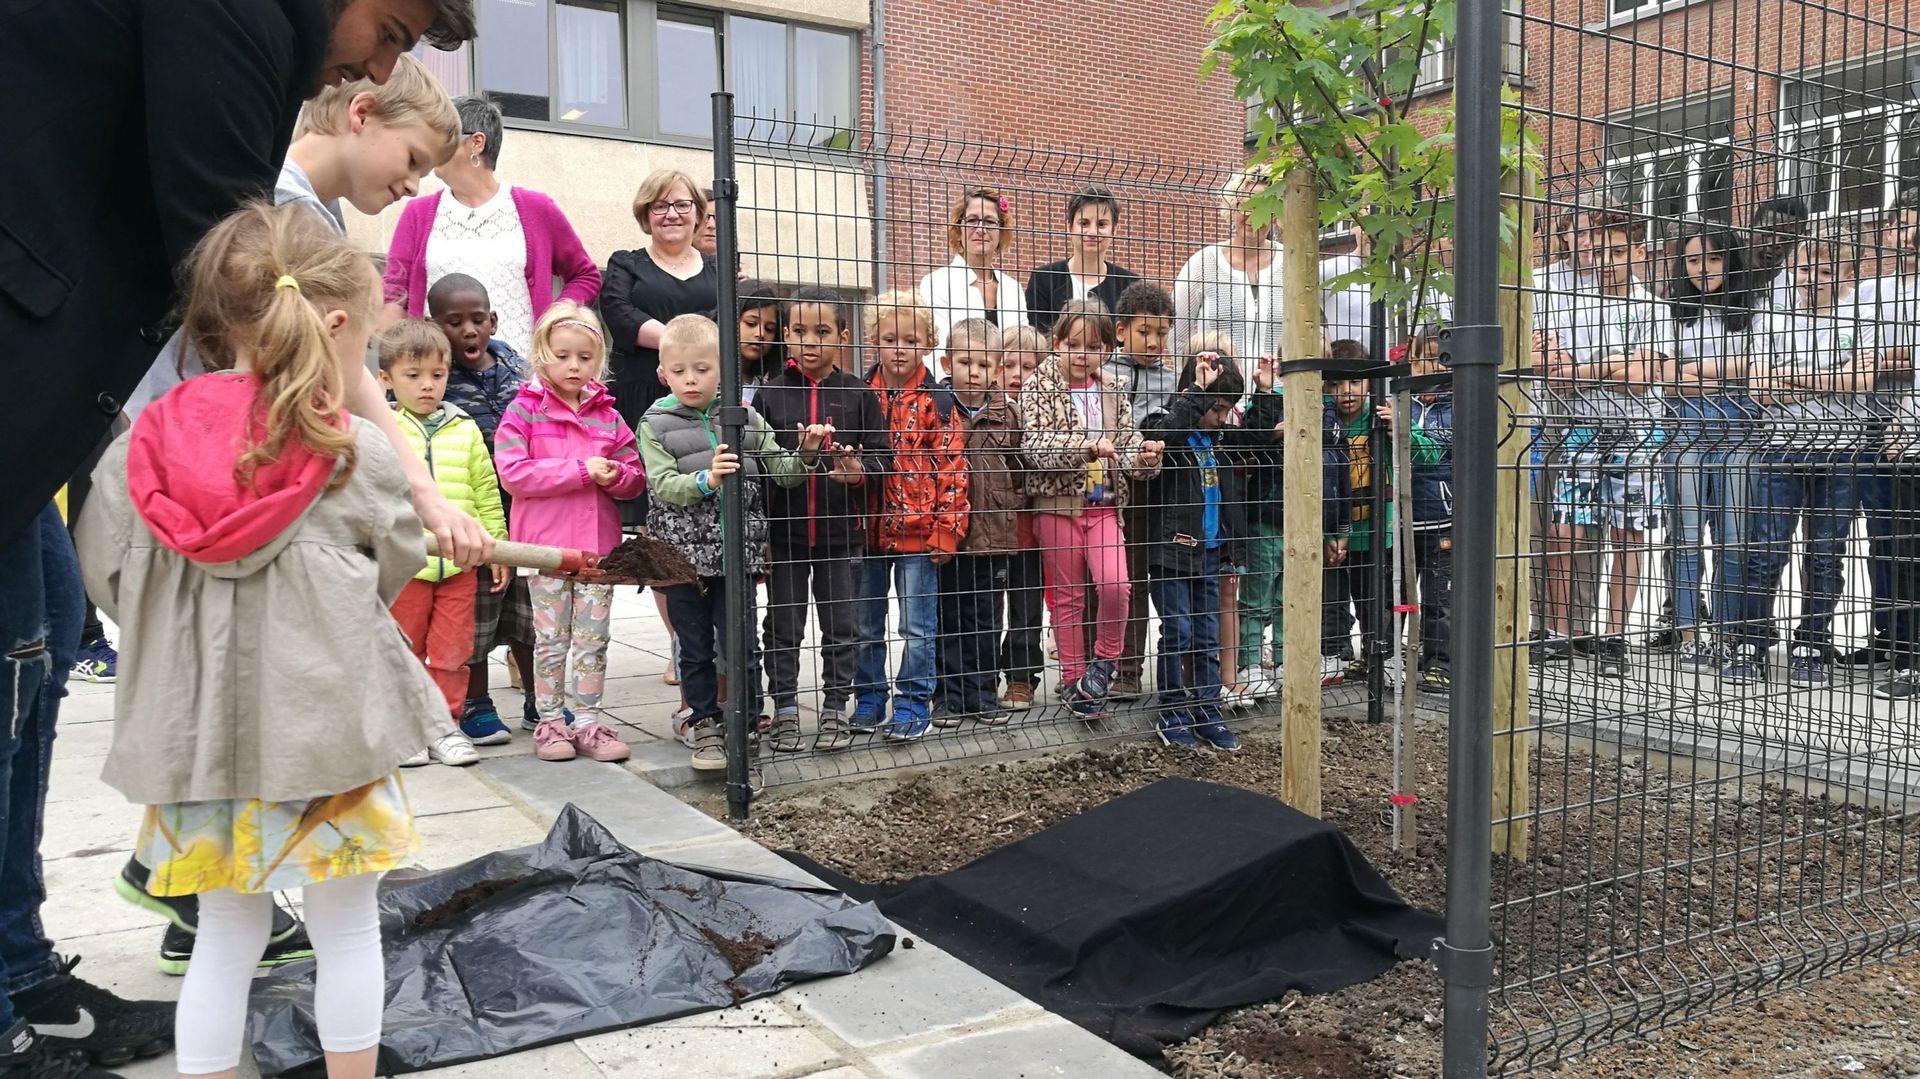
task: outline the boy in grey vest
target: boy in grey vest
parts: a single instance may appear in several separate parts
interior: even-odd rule
[[[692,562],[701,580],[663,588],[669,621],[680,642],[681,678],[690,718],[693,769],[722,771],[726,766],[715,658],[720,620],[725,616],[726,586],[720,494],[725,484],[767,477],[784,486],[796,486],[819,461],[831,428],[816,424],[800,432],[798,453],[781,449],[766,421],[749,408],[743,448],[721,444],[712,416],[721,377],[717,325],[705,316],[682,315],[668,323],[661,340],[660,378],[671,392],[649,407],[636,433],[652,499],[648,526],[655,537],[674,546]],[[765,572],[768,527],[760,483],[750,483],[744,492],[748,576]],[[760,691],[756,644],[750,644],[748,685],[731,687],[731,692],[748,694],[749,715],[758,714]]]

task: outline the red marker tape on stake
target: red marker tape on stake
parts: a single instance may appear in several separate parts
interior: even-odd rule
[[[1412,805],[1418,802],[1417,796],[1411,794],[1395,793],[1390,795],[1390,800],[1391,804],[1397,807]]]

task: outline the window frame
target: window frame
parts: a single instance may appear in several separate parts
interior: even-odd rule
[[[503,116],[504,128],[693,149],[712,149],[712,137],[662,132],[658,115],[658,25],[662,20],[703,23],[714,28],[717,71],[721,88],[730,88],[732,61],[727,22],[734,14],[776,23],[784,27],[788,61],[788,102],[792,100],[795,31],[800,27],[834,35],[847,41],[850,83],[845,92],[851,113],[846,117],[845,130],[859,130],[864,29],[760,13],[678,3],[667,0],[620,0],[625,64],[626,125],[615,127],[572,121]],[[559,68],[556,8],[565,0],[546,0],[549,116],[557,109]],[[479,77],[480,54],[486,47],[484,35],[468,49],[465,59],[470,93],[489,96]],[[824,145],[798,148],[815,151],[834,149]]]
[[[1920,94],[1805,120],[1795,117],[1804,107],[1798,102],[1789,105],[1789,97],[1803,86],[1816,85],[1850,69],[1862,70],[1911,58],[1908,50],[1887,50],[1870,57],[1817,66],[1782,76],[1778,81],[1773,140],[1779,163],[1775,171],[1775,190],[1780,196],[1796,196],[1805,170],[1817,166],[1809,153],[1803,153],[1799,139],[1829,131],[1833,136],[1816,164],[1826,175],[1828,189],[1823,205],[1816,206],[1808,195],[1809,220],[1839,220],[1878,217],[1891,206],[1901,180],[1903,134],[1910,123],[1920,137]],[[1883,124],[1880,198],[1876,207],[1841,209],[1844,144],[1838,133],[1848,124],[1877,119]],[[1920,165],[1920,139],[1916,139],[1914,163]],[[1856,94],[1841,88],[1840,94]]]
[[[1664,161],[1685,157],[1682,219],[1706,220],[1731,225],[1732,204],[1725,209],[1725,221],[1704,213],[1700,198],[1707,189],[1707,157],[1723,153],[1727,192],[1734,191],[1734,126],[1733,91],[1731,87],[1669,100],[1612,114],[1603,119],[1603,168],[1609,190],[1622,183],[1616,177],[1628,169],[1634,173],[1633,184],[1644,185],[1644,194],[1632,204],[1635,212],[1644,222],[1645,242],[1657,241],[1663,222],[1672,223],[1656,211],[1658,169]],[[1675,132],[1658,125],[1658,120],[1696,108],[1705,109],[1705,134],[1692,134],[1685,125]],[[1617,156],[1607,137],[1622,131],[1630,143],[1649,138],[1668,140],[1673,144]],[[1714,116],[1714,108],[1724,105],[1725,113],[1719,117]]]

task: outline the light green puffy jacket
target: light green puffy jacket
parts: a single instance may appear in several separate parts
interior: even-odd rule
[[[425,421],[403,408],[395,407],[396,421],[412,448],[425,462],[441,492],[455,508],[477,519],[493,538],[503,540],[508,536],[497,477],[480,427],[456,406],[443,403],[439,412]],[[458,565],[444,558],[431,557],[415,579],[439,582],[460,572]]]

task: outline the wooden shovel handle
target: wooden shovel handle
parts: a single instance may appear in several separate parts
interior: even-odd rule
[[[556,574],[574,574],[593,569],[597,564],[599,556],[575,549],[496,540],[489,563],[498,565],[539,570]],[[425,537],[428,555],[439,555],[437,538],[429,532]]]

